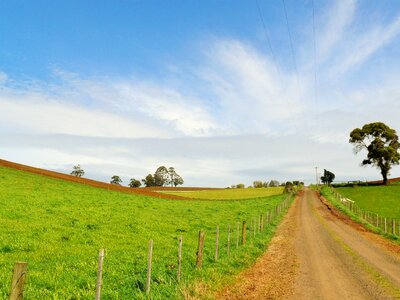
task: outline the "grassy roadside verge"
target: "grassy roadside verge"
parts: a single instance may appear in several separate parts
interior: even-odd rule
[[[339,210],[348,216],[354,221],[358,223],[369,230],[373,232],[381,235],[399,244],[400,244],[400,236],[387,232],[371,223],[366,220],[369,218],[364,217],[364,211],[362,211],[360,216],[360,211],[356,210],[355,212],[354,208],[350,209],[349,206],[344,205],[341,201],[337,199],[332,189],[326,186],[324,186],[319,188],[319,192]]]
[[[272,222],[268,224],[262,232],[257,234],[255,238],[253,237],[251,232],[249,232],[249,243],[242,249],[243,251],[235,259],[235,261],[226,260],[215,268],[211,268],[204,272],[199,280],[194,281],[192,285],[188,286],[188,293],[184,293],[183,295],[185,299],[214,299],[215,293],[221,290],[228,285],[234,284],[236,276],[237,275],[254,264],[259,257],[266,251],[271,241],[275,234],[278,227],[286,215],[287,211],[291,206],[296,196],[294,193],[290,198],[287,205]]]

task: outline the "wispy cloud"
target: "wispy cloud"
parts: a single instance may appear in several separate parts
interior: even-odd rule
[[[400,15],[394,21],[387,25],[373,24],[371,28],[367,29],[366,32],[356,37],[353,37],[351,41],[347,42],[347,46],[338,64],[333,69],[334,73],[342,74],[359,66],[366,62],[375,53],[389,44],[400,35]]]
[[[325,61],[330,55],[334,55],[336,48],[335,46],[340,43],[350,27],[354,19],[356,10],[357,0],[336,0],[333,7],[329,6],[321,19],[318,20],[318,24],[325,24],[321,26],[321,30],[317,26],[318,57],[321,62]]]
[[[376,80],[376,73],[359,74],[360,81],[353,85],[349,75],[354,74],[376,54],[395,43],[400,32],[400,17],[395,18],[390,23],[376,22],[363,26],[362,30],[353,24],[357,21],[357,0],[336,1],[319,22],[323,24],[317,31],[318,65],[318,80],[321,88],[315,103],[313,74],[305,74],[300,72],[310,67],[310,61],[299,62],[301,88],[297,88],[296,73],[277,65],[262,51],[249,41],[226,37],[215,38],[207,41],[191,62],[176,62],[172,71],[157,77],[144,77],[137,74],[128,77],[86,76],[56,69],[54,82],[24,82],[0,72],[0,118],[1,156],[14,160],[64,170],[78,162],[87,166],[88,175],[105,180],[116,173],[126,176],[143,176],[162,164],[174,165],[184,176],[188,185],[200,184],[222,186],[241,181],[248,183],[255,179],[312,179],[312,169],[316,164],[330,168],[342,179],[376,178],[374,169],[359,169],[359,160],[355,158],[347,141],[350,130],[367,122],[383,121],[400,131],[400,91],[398,87],[400,75],[388,65],[386,74],[380,74],[379,82],[362,84],[364,78]],[[305,40],[303,45],[312,45],[312,40]],[[36,156],[36,160],[25,159],[32,155]]]
[[[47,133],[79,134],[87,136],[105,136],[141,138],[146,137],[167,137],[172,135],[168,131],[157,127],[148,122],[142,120],[141,122],[93,108],[89,108],[68,103],[67,99],[62,99],[52,98],[51,95],[27,91],[23,93],[15,93],[9,92],[5,95],[0,94],[0,124],[9,131],[24,132]]]
[[[219,125],[214,120],[210,112],[204,107],[200,101],[189,96],[185,96],[173,89],[157,86],[153,84],[131,84],[128,82],[120,82],[113,85],[116,91],[120,96],[121,101],[118,105],[122,105],[130,111],[142,113],[151,118],[157,119],[173,126],[178,131],[185,135],[194,136],[202,136],[209,135],[219,129]]]

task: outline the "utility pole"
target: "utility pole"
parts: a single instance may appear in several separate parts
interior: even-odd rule
[[[318,187],[318,181],[319,183],[318,176],[318,167],[315,167],[316,173],[316,184]]]

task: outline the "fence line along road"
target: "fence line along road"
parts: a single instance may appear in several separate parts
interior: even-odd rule
[[[400,237],[400,220],[396,219],[388,218],[373,212],[365,210],[359,207],[356,202],[352,200],[342,196],[337,190],[330,186],[332,193],[335,197],[338,200],[351,212],[361,219],[363,222],[367,223],[379,231],[386,234],[391,234]]]
[[[279,204],[268,210],[250,218],[250,223],[246,220],[242,220],[241,237],[239,233],[240,229],[239,222],[237,222],[236,231],[236,249],[246,244],[246,230],[248,230],[248,241],[255,240],[257,236],[265,231],[266,227],[270,225],[273,220],[278,218],[286,212],[292,201],[293,195],[289,194],[287,198]],[[18,262],[15,264],[9,300],[23,300],[24,287],[27,275],[27,262]],[[231,255],[232,250],[231,245],[231,227],[230,223],[227,227],[228,237],[226,247],[226,251],[221,251],[220,236],[220,226],[216,226],[214,250],[214,258],[211,263],[218,263],[219,259],[225,254],[228,259]],[[96,288],[94,294],[96,300],[100,300],[103,286],[103,266],[105,262],[105,249],[100,249],[98,256]],[[151,294],[152,271],[153,259],[153,239],[148,242],[147,267],[146,281],[144,287],[144,291],[147,295]],[[196,256],[195,269],[201,269],[203,265],[204,249],[205,245],[206,233],[200,229],[198,235],[198,242]],[[182,272],[187,271],[194,271],[192,270],[182,270],[183,237],[180,236],[178,242],[176,283],[179,284],[182,278]],[[240,237],[242,242],[239,244]]]

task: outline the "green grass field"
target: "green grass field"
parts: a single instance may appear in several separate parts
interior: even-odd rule
[[[396,184],[385,186],[370,186],[348,187],[337,188],[337,191],[342,195],[356,202],[359,207],[365,210],[373,212],[388,218],[400,219],[400,185]]]
[[[9,292],[13,265],[17,261],[25,261],[29,263],[28,280],[25,293],[26,299],[94,299],[98,249],[106,248],[103,277],[104,281],[102,299],[145,299],[144,288],[148,239],[154,239],[153,273],[151,299],[180,299],[183,293],[196,293],[196,283],[201,282],[215,289],[232,279],[232,275],[251,264],[265,249],[266,243],[271,237],[279,218],[263,232],[238,249],[232,245],[231,257],[226,256],[227,227],[243,220],[249,220],[284,201],[284,194],[243,201],[176,201],[119,193],[45,177],[11,169],[0,167],[0,299],[6,299]],[[203,268],[200,272],[194,269],[197,236],[200,229],[206,231],[205,254]],[[178,285],[175,279],[176,269],[177,237],[183,235],[183,251],[182,282]],[[215,227],[220,225],[220,259],[216,264],[213,260],[215,237]],[[235,244],[235,233],[231,238]]]
[[[163,193],[169,194],[187,197],[197,199],[202,199],[225,200],[240,199],[259,198],[282,194],[285,187],[272,187],[270,188],[255,188],[233,189],[212,190],[190,191],[169,191]]]

